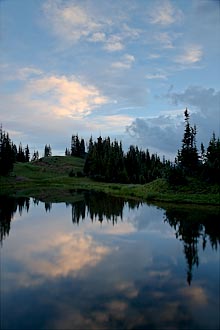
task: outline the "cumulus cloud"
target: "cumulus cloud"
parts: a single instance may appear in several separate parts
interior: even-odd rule
[[[173,104],[177,105],[178,104],[184,104],[187,106],[191,106],[196,107],[197,111],[199,111],[203,116],[208,117],[212,117],[216,119],[214,120],[219,120],[220,95],[220,91],[217,91],[213,88],[207,88],[199,86],[191,86],[185,89],[185,91],[178,93],[170,93],[166,96],[171,100]]]
[[[96,32],[94,33],[93,33],[89,40],[89,41],[94,42],[105,42],[106,40],[106,34],[102,32]]]
[[[112,63],[112,67],[118,69],[130,69],[132,65],[135,61],[135,57],[134,56],[129,54],[125,54],[121,59],[121,61],[114,62]]]
[[[181,105],[183,109],[176,111],[171,111],[165,112],[153,118],[136,118],[131,124],[127,126],[127,132],[143,147],[159,153],[174,157],[180,147],[184,129],[183,114],[184,108],[188,107],[190,114],[190,118],[191,124],[197,126],[197,146],[200,147],[200,143],[203,142],[207,146],[213,132],[213,131],[219,136],[220,118],[219,110],[220,108],[220,91],[217,91],[213,88],[207,88],[196,86],[190,86],[185,91],[178,93],[170,93],[165,96],[176,106]]]
[[[120,51],[120,50],[124,49],[124,44],[122,42],[122,38],[120,36],[116,35],[111,35],[108,39],[105,44],[104,49],[110,52]]]
[[[28,143],[30,148],[41,150],[42,145],[46,143],[48,138],[51,145],[56,145],[56,150],[64,150],[73,129],[79,131],[83,134],[87,133],[91,135],[91,129],[88,120],[84,119],[94,111],[99,110],[101,106],[109,102],[108,98],[95,86],[87,83],[75,76],[46,74],[36,68],[23,67],[16,70],[13,78],[10,71],[4,83],[4,88],[1,93],[1,120],[4,127],[6,126],[8,131],[12,133],[11,138],[17,145],[21,140],[23,144]],[[57,142],[57,133],[60,137]]]
[[[30,78],[30,74],[33,71],[21,69],[22,75],[29,73],[29,79],[26,80],[22,88],[17,93],[10,95],[11,100],[15,99],[18,105],[23,105],[31,111],[31,109],[42,113],[46,113],[50,116],[56,116],[60,117],[65,116],[76,117],[82,117],[91,113],[93,109],[107,102],[107,98],[103,96],[99,90],[95,86],[81,83],[76,77],[72,76],[69,77],[64,75],[60,76],[56,75],[42,75],[39,77]]]
[[[175,115],[161,115],[157,117],[151,118],[137,118],[133,121],[131,125],[127,126],[127,133],[132,136],[135,142],[144,149],[148,148],[152,152],[156,152],[160,154],[160,156],[165,155],[170,157],[174,157],[178,148],[179,148],[181,137],[182,128],[181,124],[182,122],[181,117],[183,116],[179,113],[177,116],[175,111]]]
[[[214,131],[219,137],[220,117],[220,91],[213,88],[207,88],[199,86],[189,86],[185,91],[178,93],[171,93],[166,96],[171,100],[171,102],[176,105],[179,104],[189,107],[189,111],[191,108],[191,122],[196,124],[198,132],[198,141],[207,144],[213,132]]]
[[[163,26],[168,26],[174,23],[179,22],[183,19],[183,14],[181,10],[173,6],[170,1],[158,1],[156,5],[153,9],[150,15],[150,22],[153,24],[157,24]]]

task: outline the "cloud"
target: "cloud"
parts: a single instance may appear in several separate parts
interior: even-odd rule
[[[219,110],[220,108],[220,90],[216,90],[213,88],[207,88],[199,86],[189,86],[185,91],[178,93],[169,93],[167,96],[171,101],[174,105],[183,105],[184,107],[188,107],[191,115],[191,123],[196,124],[197,128],[197,145],[199,146],[202,141],[207,147],[207,145],[212,135],[213,131],[219,136],[220,118]]]
[[[151,53],[153,54],[150,54],[146,57],[149,59],[157,59],[161,57],[161,55],[156,53]]]
[[[86,6],[81,2],[74,1],[74,2],[69,1],[65,2],[60,0],[47,0],[43,6],[43,10],[46,20],[45,19],[47,26],[65,47],[71,46],[79,42],[101,43],[104,50],[108,52],[117,52],[123,50],[125,47],[125,42],[138,39],[142,31],[140,29],[129,26],[126,21],[128,20],[127,14],[124,14],[124,8],[120,10],[115,14],[115,6],[111,4],[105,8],[101,6],[97,8],[90,4]]]
[[[217,135],[219,134],[220,118],[219,112],[220,98],[220,91],[217,91],[213,88],[206,88],[198,86],[190,86],[185,91],[178,93],[169,93],[165,96],[176,106],[181,105],[183,109],[179,110],[171,110],[150,118],[136,118],[131,124],[127,126],[127,133],[132,136],[134,141],[144,148],[148,148],[152,152],[157,152],[161,155],[164,154],[173,160],[174,156],[177,154],[177,150],[181,147],[181,142],[184,129],[183,114],[184,108],[188,107],[190,112],[190,119],[191,125],[196,125],[197,129],[197,147],[200,148],[200,143],[203,142],[206,148],[214,130]]]
[[[24,145],[28,143],[31,150],[37,149],[40,153],[46,143],[50,143],[52,148],[56,148],[55,154],[60,154],[61,150],[65,150],[73,129],[81,133],[85,139],[92,133],[92,124],[85,118],[94,112],[99,110],[101,106],[109,102],[108,98],[95,86],[87,83],[77,77],[65,75],[46,74],[36,68],[34,70],[24,67],[25,68],[16,69],[13,78],[12,71],[8,71],[8,76],[4,73],[7,79],[4,80],[0,95],[1,99],[1,122],[8,132],[12,132],[11,137],[14,143],[19,144],[20,140]]]
[[[124,49],[124,46],[122,42],[122,38],[120,36],[116,35],[111,35],[108,39],[105,44],[104,49],[110,52],[120,51]]]
[[[201,46],[197,45],[189,45],[183,52],[174,59],[175,62],[184,65],[191,65],[195,64],[200,61],[201,61],[203,53]]]
[[[174,48],[173,44],[173,40],[174,38],[170,33],[166,32],[159,32],[161,33],[156,33],[154,38],[155,38],[156,41],[160,43],[160,46],[166,49],[170,49]]]
[[[153,9],[150,15],[150,23],[153,24],[157,24],[163,26],[168,26],[175,23],[182,21],[183,17],[183,13],[180,9],[176,8],[168,1],[158,1],[156,5]]]
[[[79,39],[87,37],[92,34],[99,32],[102,27],[103,23],[102,21],[98,21],[97,18],[93,17],[91,14],[87,13],[85,9],[73,3],[69,2],[64,3],[58,0],[47,0],[43,6],[43,10],[46,17],[49,25],[52,29],[55,35],[70,42],[75,42],[79,41]]]
[[[184,104],[186,106],[191,106],[196,107],[197,111],[199,111],[203,116],[208,117],[212,117],[216,120],[219,120],[219,115],[220,95],[220,91],[217,91],[213,88],[207,88],[199,86],[190,86],[185,89],[185,91],[178,93],[170,93],[166,96],[172,101],[172,103],[176,105],[180,104]]]
[[[16,283],[26,287],[34,285],[38,285],[45,281],[45,278],[56,278],[70,275],[72,276],[83,275],[87,269],[94,267],[107,255],[111,252],[111,249],[95,241],[91,235],[78,232],[73,234],[56,234],[48,240],[48,236],[43,235],[41,238],[41,243],[38,245],[38,239],[34,242],[27,241],[13,258],[18,262],[24,263],[26,267],[23,272],[16,274]],[[48,255],[54,255],[51,258],[47,258]]]
[[[25,67],[18,69],[16,73],[15,71],[14,78],[16,77],[18,79],[25,80],[31,78],[31,77],[40,76],[43,74],[43,71],[37,68],[33,67]]]
[[[122,25],[122,33],[125,38],[133,39],[137,39],[139,38],[141,33],[142,33],[142,29],[132,28],[125,23]]]
[[[166,80],[167,78],[168,77],[164,74],[148,74],[144,77],[147,77],[145,78],[149,80],[156,79],[161,79]]]
[[[104,132],[104,134],[109,135],[110,133],[110,136],[113,130],[115,135],[116,134],[120,134],[124,128],[125,126],[130,125],[133,119],[134,118],[128,115],[117,114],[115,115],[99,115],[94,118],[93,119],[91,115],[89,120],[90,121],[84,124],[87,128],[87,130],[91,129],[90,130],[98,132]]]
[[[107,98],[103,96],[99,90],[95,86],[81,83],[73,76],[43,75],[31,78],[32,71],[26,69],[20,70],[23,78],[29,73],[29,77],[25,81],[23,86],[17,93],[10,95],[11,102],[16,101],[17,105],[23,106],[31,111],[37,111],[51,116],[66,117],[82,117],[91,113],[93,109],[107,102]]]
[[[132,65],[135,61],[135,57],[134,56],[129,54],[125,54],[122,58],[121,61],[114,62],[112,63],[112,67],[118,69],[130,69]]]
[[[131,28],[124,22],[124,18],[119,17],[119,15],[114,15],[113,20],[108,18],[110,13],[100,12],[91,7],[85,8],[81,3],[76,5],[74,2],[64,2],[57,0],[47,0],[43,6],[43,10],[48,24],[49,29],[52,29],[54,35],[58,37],[62,42],[66,42],[67,45],[71,45],[80,41],[84,41],[94,43],[103,43],[103,49],[109,52],[117,52],[125,48],[124,41],[127,39],[137,39],[140,33],[140,29]]]
[[[202,305],[207,305],[208,303],[208,299],[207,294],[205,291],[205,289],[199,286],[196,286],[192,287],[187,287],[183,289],[179,289],[179,293],[184,297],[189,300],[192,305],[197,305],[195,306]]]
[[[89,41],[94,42],[105,42],[106,40],[106,34],[102,32],[96,32],[90,37]]]
[[[127,133],[132,136],[136,144],[145,149],[148,148],[150,152],[157,152],[160,156],[165,155],[173,158],[177,151],[179,147],[181,140],[182,125],[183,123],[182,119],[182,115],[179,111],[176,113],[167,115],[159,115],[158,117],[150,118],[137,118],[133,121],[131,125],[127,126]]]

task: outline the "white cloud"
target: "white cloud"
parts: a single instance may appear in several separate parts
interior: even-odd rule
[[[85,123],[85,126],[89,129],[93,131],[99,132],[103,132],[108,135],[112,133],[113,130],[115,135],[116,134],[121,134],[121,133],[125,126],[130,125],[134,118],[128,115],[122,115],[118,114],[116,115],[106,115],[104,116],[100,115],[94,118],[90,118],[89,122]]]
[[[135,61],[135,57],[134,56],[129,54],[125,54],[122,58],[121,61],[114,62],[112,63],[112,67],[118,69],[130,69],[132,65]]]
[[[45,75],[45,73],[39,76],[30,76],[29,79],[16,81],[17,80],[5,81],[5,93],[2,89],[0,111],[2,124],[8,131],[12,132],[11,137],[14,143],[19,144],[20,140],[24,145],[28,143],[31,150],[36,149],[42,152],[42,147],[47,142],[51,144],[52,148],[56,148],[59,155],[65,149],[71,135],[73,128],[87,138],[92,132],[92,126],[85,117],[101,107],[100,106],[108,102],[108,100],[96,86],[83,83],[74,76]],[[18,84],[18,88],[11,90],[11,84]]]
[[[167,49],[171,49],[174,48],[173,43],[173,39],[174,39],[172,35],[167,32],[161,32],[156,34],[155,35],[155,40],[160,43],[160,46]]]
[[[106,37],[105,33],[101,32],[97,32],[93,34],[89,40],[89,41],[94,42],[104,42],[106,41]]]
[[[74,76],[70,77],[64,75],[60,76],[51,75],[28,80],[24,86],[22,91],[13,96],[20,102],[20,104],[24,103],[26,107],[29,107],[37,111],[46,113],[50,116],[56,116],[60,117],[64,116],[78,117],[82,117],[89,114],[95,108],[107,102],[107,98],[104,97],[96,87],[80,83]]]
[[[70,2],[64,3],[58,0],[47,0],[43,7],[44,12],[48,21],[50,27],[52,27],[53,31],[57,36],[70,42],[76,42],[80,39],[100,31],[102,27],[103,22],[99,21],[93,17],[83,8]]]
[[[135,39],[139,36],[140,30],[131,28],[125,23],[117,22],[115,17],[114,20],[114,24],[108,17],[108,15],[97,14],[97,10],[95,14],[84,7],[80,3],[76,5],[72,2],[64,2],[57,0],[47,0],[43,7],[44,13],[47,19],[48,25],[55,35],[60,38],[61,41],[65,41],[66,43],[71,45],[82,40],[89,42],[104,43],[104,49],[109,52],[121,51],[125,47],[123,41],[129,38]],[[115,34],[115,30],[119,29],[118,34]]]
[[[139,38],[142,31],[140,29],[134,28],[129,27],[125,22],[122,26],[123,33],[122,31],[122,33],[124,37],[132,39],[137,39]]]
[[[104,49],[110,52],[120,51],[124,49],[124,44],[122,42],[122,38],[120,36],[116,35],[111,35],[108,39],[105,44]]]
[[[174,61],[177,63],[184,65],[192,65],[198,63],[202,58],[203,52],[201,46],[195,45],[189,45],[183,52],[183,53],[175,57]]]
[[[37,68],[33,67],[24,67],[19,69],[18,68],[17,73],[15,70],[14,78],[20,79],[23,80],[29,79],[31,77],[37,76],[41,76],[43,73],[43,71]]]
[[[161,57],[161,55],[156,53],[151,53],[153,54],[150,54],[146,57],[149,59],[157,59]]]
[[[166,80],[167,78],[168,77],[164,74],[148,74],[144,77],[147,77],[145,78],[149,80],[156,79],[161,79]]]
[[[155,24],[157,24],[163,26],[167,26],[177,22],[180,22],[183,18],[183,14],[181,10],[177,8],[176,8],[168,1],[162,1],[160,0],[157,4],[153,9],[150,15],[150,23]]]

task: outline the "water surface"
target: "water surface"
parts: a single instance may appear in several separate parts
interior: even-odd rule
[[[23,199],[1,198],[0,203],[1,275],[1,329],[142,329],[219,329],[219,253],[220,231],[218,212],[211,210],[168,207],[164,209],[134,202],[127,202],[122,199],[91,193],[76,192],[74,196],[75,202],[71,204],[62,203],[58,204],[44,203],[31,199]]]

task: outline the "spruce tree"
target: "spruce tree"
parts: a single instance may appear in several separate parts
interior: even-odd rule
[[[177,160],[178,164],[182,168],[189,174],[193,174],[198,168],[199,160],[198,153],[196,145],[196,137],[197,131],[196,126],[192,127],[190,125],[190,116],[188,111],[186,107],[185,113],[184,111],[185,119],[185,126],[184,135],[182,141],[182,147],[180,151],[178,150]]]
[[[3,131],[2,126],[0,126],[0,175],[4,175],[3,176],[7,175],[13,170],[13,166],[15,161],[15,155],[13,145],[10,138],[9,139],[9,134]]]

